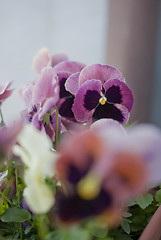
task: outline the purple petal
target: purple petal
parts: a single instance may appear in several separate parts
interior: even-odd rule
[[[42,121],[45,114],[55,106],[59,99],[59,96],[58,95],[54,95],[56,96],[47,99],[39,112],[39,120]]]
[[[35,83],[36,82],[30,82],[26,84],[26,86],[25,84],[21,90],[20,88],[20,93],[26,104],[28,111],[31,111],[31,109],[33,105],[33,94]]]
[[[42,105],[49,99],[48,103],[46,103],[45,108],[49,108],[48,111],[50,108],[48,107],[53,106],[54,106],[55,102],[59,99],[59,87],[57,82],[56,79],[53,78],[53,69],[48,67],[49,68],[45,68],[39,81],[38,80],[35,86],[34,97],[33,102],[35,105],[40,104]]]
[[[101,97],[101,93],[102,85],[100,81],[98,80],[89,80],[81,86],[74,100],[74,104],[73,105],[72,110],[77,121],[82,122],[88,121],[92,110],[96,107],[99,102],[99,98]]]
[[[132,92],[125,83],[121,81],[116,79],[113,79],[106,82],[105,81],[104,87],[106,91],[105,97],[106,96],[108,102],[113,103],[117,103],[123,105],[130,111],[131,111],[133,104],[133,96]]]
[[[112,104],[106,103],[103,105],[99,104],[99,105],[95,110],[95,111],[92,116],[94,121],[104,118],[110,118],[115,120],[119,122],[124,125],[125,124],[127,123],[129,116],[129,112],[127,108],[126,107],[119,104]]]
[[[74,95],[73,97],[65,99],[64,99],[60,102],[58,106],[59,112],[59,114],[63,117],[71,119],[75,118],[74,117],[74,115],[72,111],[72,107],[74,100]]]
[[[58,83],[59,81],[60,91],[60,98],[65,98],[71,96],[71,93],[66,90],[65,85],[66,81],[71,74],[68,72],[59,72],[57,75]]]
[[[66,62],[62,62],[56,65],[53,69],[54,71],[54,75],[55,75],[59,72],[68,72],[72,74],[78,72],[80,72],[86,65],[82,63],[69,61],[64,61]]]
[[[64,61],[68,61],[68,56],[66,54],[62,53],[57,53],[59,54],[54,54],[51,59],[51,66],[53,67],[59,63]]]
[[[74,95],[76,95],[79,89],[78,80],[79,82],[79,74],[81,73],[77,72],[79,73],[72,74],[67,80],[65,84],[65,86],[66,90],[67,90]]]
[[[42,128],[42,121],[39,120],[39,111],[33,116],[32,121],[32,123],[36,129],[41,130]]]
[[[97,79],[101,81],[103,85],[106,81],[113,79],[118,79],[122,81],[124,81],[124,79],[122,75],[116,68],[106,65],[97,64],[93,64],[93,65],[88,66],[83,69],[80,74],[79,80],[79,84],[80,86],[85,82],[88,80],[95,79]]]

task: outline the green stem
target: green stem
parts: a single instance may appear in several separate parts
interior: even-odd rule
[[[4,120],[1,108],[0,109],[1,122],[2,126],[4,124]]]
[[[0,191],[0,193],[5,200],[6,198],[7,203],[8,202],[12,207],[13,205],[11,201],[8,197],[4,195],[2,191]]]
[[[55,104],[56,114],[57,112],[56,125],[56,129],[55,140],[55,144],[57,147],[58,141],[58,130],[59,116],[59,112],[57,107]]]
[[[22,223],[20,223],[20,229],[19,227],[20,235],[20,239],[23,240],[23,234],[22,227]]]
[[[18,170],[16,166],[15,170],[16,182],[16,187],[17,197],[18,203],[18,207],[20,207],[20,197],[18,187]]]
[[[18,207],[20,207],[20,196],[18,186],[18,168],[17,165],[15,169],[16,183],[16,187],[17,197],[18,203]],[[19,226],[20,235],[20,239],[23,240],[23,236],[22,223],[20,223]]]

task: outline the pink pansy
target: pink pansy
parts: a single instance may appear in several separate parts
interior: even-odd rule
[[[0,106],[4,100],[5,101],[12,93],[14,91],[10,89],[10,87],[12,83],[12,81],[7,83],[1,84],[0,85]]]
[[[115,121],[102,119],[91,125],[91,130],[98,134],[111,149],[113,149],[113,168],[111,171],[111,175],[107,176],[107,187],[118,189],[115,191],[120,193],[121,198],[126,199],[130,198],[139,193],[147,188],[153,187],[160,183],[161,183],[161,176],[159,170],[161,167],[161,133],[160,129],[149,124],[139,124],[128,129],[125,134],[120,124],[120,128]],[[106,160],[102,166],[102,175],[105,170]],[[126,181],[119,181],[123,179]]]
[[[161,169],[161,131],[158,129],[147,125],[133,127],[127,131],[116,121],[104,119],[98,121],[89,128],[91,129],[69,136],[63,142],[60,148],[60,156],[57,161],[56,166],[57,174],[66,186],[66,192],[61,195],[57,202],[58,215],[61,221],[67,223],[75,221],[81,221],[92,216],[99,217],[106,215],[107,220],[109,217],[109,213],[116,213],[116,211],[119,218],[120,207],[125,207],[126,204],[130,199],[143,192],[149,187],[161,183],[161,178],[158,169]]]
[[[49,51],[49,49],[44,47],[45,48],[41,48],[38,53],[34,58],[33,60],[32,69],[39,74],[41,74],[41,73],[43,69],[44,68],[48,66],[54,67],[56,65],[61,62],[65,61],[69,60],[68,59],[67,55],[63,53],[59,53],[54,55],[51,57]]]
[[[36,128],[40,130],[44,127],[48,135],[50,135],[51,139],[54,140],[55,132],[55,126],[56,122],[55,115],[55,109],[54,107],[57,103],[59,99],[59,86],[55,78],[54,77],[54,73],[53,68],[49,67],[45,67],[42,73],[39,80],[38,80],[34,83],[29,83],[25,86],[21,92],[27,106],[27,111],[23,111],[23,118],[26,117]],[[46,114],[49,114],[48,119],[49,117],[49,119],[48,123],[45,122],[44,118]],[[60,119],[59,121],[59,131],[60,129]],[[46,126],[47,123],[48,126]]]

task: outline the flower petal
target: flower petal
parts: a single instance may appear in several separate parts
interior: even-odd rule
[[[90,116],[91,110],[93,110],[98,104],[101,97],[101,92],[102,86],[101,81],[97,80],[89,80],[81,86],[74,100],[74,104],[73,105],[72,110],[77,121],[82,122],[88,121]]]
[[[95,79],[99,80],[103,83],[102,84],[107,81],[111,79],[118,79],[122,81],[124,81],[124,79],[122,75],[116,68],[106,65],[97,64],[93,64],[86,67],[81,71],[79,80],[79,84],[80,86],[85,82],[88,80]]]
[[[150,187],[153,187],[161,183],[161,176],[160,172],[161,166],[161,130],[158,128],[152,125],[148,124],[139,124],[128,129],[128,140],[126,144],[126,148],[129,149],[134,152],[140,154],[143,158],[145,162],[145,166],[148,170],[149,184]]]
[[[76,95],[79,89],[78,80],[79,82],[79,74],[81,73],[77,72],[79,73],[72,74],[67,80],[65,84],[65,86],[66,90],[67,90],[74,95]]]
[[[131,91],[125,83],[117,79],[111,79],[113,80],[106,81],[104,85],[106,92],[105,96],[106,96],[108,102],[113,103],[117,103],[123,105],[130,111],[131,111],[133,103],[133,95]]]
[[[111,119],[101,119],[93,123],[90,127],[90,128],[93,132],[105,140],[103,141],[105,142],[111,145],[111,144],[116,147],[117,144],[120,144],[121,139],[127,136],[125,129],[118,121]]]
[[[38,80],[35,86],[33,101],[36,106],[36,104],[40,104],[42,105],[48,98],[50,103],[51,104],[47,103],[47,108],[50,107],[49,105],[52,105],[52,101],[51,99],[53,98],[54,105],[57,98],[58,101],[59,97],[59,87],[57,81],[56,83],[56,79],[53,78],[54,74],[53,69],[49,67],[47,68],[45,68],[39,81]],[[49,110],[51,108],[47,109]]]
[[[78,72],[80,72],[86,65],[82,63],[78,62],[66,61],[64,62],[62,62],[58,64],[53,68],[54,72],[54,76],[55,75],[59,72],[68,72],[72,74]]]
[[[57,78],[59,83],[60,89],[60,98],[65,98],[71,96],[71,94],[68,90],[67,92],[65,85],[66,81],[71,74],[68,72],[60,72],[58,73],[57,74]]]
[[[102,118],[111,118],[118,121],[119,122],[124,125],[125,124],[127,123],[129,116],[129,112],[127,108],[126,107],[119,104],[113,104],[105,103],[105,105],[103,105],[99,104],[99,105],[95,110],[95,111],[92,116],[94,121],[98,120]]]
[[[68,118],[72,118],[73,120],[74,116],[73,111],[72,112],[72,107],[74,100],[74,96],[71,97],[66,99],[64,99],[61,101],[60,101],[58,105],[59,113],[62,117]]]
[[[2,84],[0,84],[0,106],[3,101],[4,101],[12,94],[13,90],[9,90],[10,87],[12,83],[12,81],[10,81],[10,82]]]
[[[51,66],[53,67],[57,65],[59,63],[64,61],[68,61],[68,56],[66,54],[62,53],[57,53],[59,54],[54,54],[51,59]]]
[[[38,53],[34,58],[33,60],[32,69],[39,74],[40,74],[44,67],[48,66],[50,63],[50,57],[48,48],[44,48],[46,47],[42,48],[41,48]]]

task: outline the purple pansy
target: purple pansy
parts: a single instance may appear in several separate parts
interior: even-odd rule
[[[72,109],[73,101],[74,103],[75,92],[71,91],[66,88],[66,83],[67,79],[71,79],[71,77],[74,77],[74,86],[77,87],[78,77],[79,79],[79,74],[81,71],[86,65],[82,63],[69,61],[65,61],[56,65],[53,69],[55,77],[56,76],[57,76],[57,80],[59,84],[60,88],[60,92],[59,95],[60,99],[58,103],[57,104],[59,110],[59,114],[63,117],[71,120],[75,120],[74,115],[71,109]]]
[[[42,72],[40,79],[37,82],[33,83],[32,82],[27,84],[21,92],[22,95],[25,100],[27,107],[27,111],[23,112],[23,116],[29,120],[36,128],[40,130],[44,129],[51,139],[53,141],[55,140],[56,122],[56,112],[54,107],[57,103],[59,99],[59,86],[55,77],[54,73],[53,68],[49,67],[46,67]],[[59,118],[59,123],[58,130],[60,134],[61,128],[61,123]],[[46,115],[46,120],[45,118]]]
[[[115,68],[110,66],[97,64],[93,64],[84,68],[81,72],[79,76],[79,82],[78,80],[79,89],[74,100],[74,104],[73,105],[72,110],[77,121],[82,122],[89,122],[97,120],[103,118],[111,118],[118,121],[124,125],[128,120],[130,111],[131,111],[133,103],[133,96],[131,91],[126,84],[120,72]]]

